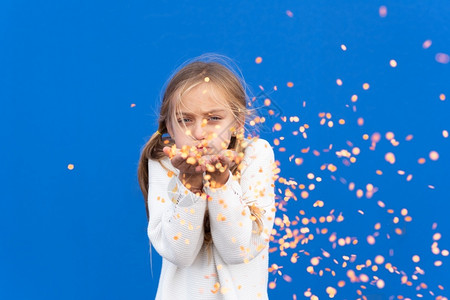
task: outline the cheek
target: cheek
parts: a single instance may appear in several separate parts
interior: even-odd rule
[[[216,131],[219,135],[223,137],[227,137],[230,138],[232,134],[232,129],[234,128],[233,121],[228,121],[230,120],[226,121],[222,124],[221,123],[221,128],[216,129]]]
[[[187,144],[188,140],[188,139],[185,134],[177,131],[174,134],[173,138],[177,147],[177,148],[181,148],[183,146]]]

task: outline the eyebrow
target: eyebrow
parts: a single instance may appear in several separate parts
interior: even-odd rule
[[[226,111],[222,109],[214,109],[216,110],[206,111],[208,112],[203,112],[203,115],[209,115],[217,113],[223,113]],[[187,112],[182,112],[178,113],[178,115],[193,115],[193,113]]]

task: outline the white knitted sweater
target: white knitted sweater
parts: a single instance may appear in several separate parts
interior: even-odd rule
[[[268,299],[267,291],[268,271],[268,246],[275,216],[274,173],[275,166],[273,150],[268,142],[262,139],[248,140],[249,145],[245,150],[240,182],[230,173],[229,179],[223,188],[215,189],[205,186],[203,191],[211,197],[207,200],[190,192],[178,179],[178,170],[171,165],[169,158],[165,158],[160,162],[149,159],[149,184],[148,205],[150,217],[148,227],[148,236],[153,246],[162,257],[163,261],[156,299],[168,300],[177,299]],[[264,227],[262,233],[258,233],[258,226],[251,218],[249,207],[253,203],[265,211],[262,219]],[[204,217],[208,209],[213,243],[209,252],[204,244]]]

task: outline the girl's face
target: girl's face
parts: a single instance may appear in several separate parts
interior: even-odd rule
[[[215,154],[222,150],[228,148],[232,134],[238,129],[238,123],[233,114],[226,105],[227,101],[223,95],[209,83],[201,83],[182,96],[178,111],[175,119],[173,123],[167,126],[170,135],[175,141],[177,148],[184,146],[193,146],[207,154]],[[186,126],[183,125],[183,121]]]

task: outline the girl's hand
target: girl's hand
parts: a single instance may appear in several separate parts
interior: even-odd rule
[[[201,193],[203,188],[203,174],[206,170],[206,167],[202,158],[201,153],[195,148],[183,147],[182,149],[178,149],[174,146],[172,147],[164,147],[163,150],[164,154],[171,159],[172,165],[180,171],[178,176],[181,182],[190,190],[195,193]]]
[[[205,159],[202,159],[201,153],[192,147],[193,148],[184,147],[181,149],[174,147],[164,147],[163,150],[164,154],[171,159],[171,162],[174,167],[180,170],[180,173],[191,174],[195,174],[202,173],[206,171],[206,167],[204,163]]]
[[[232,150],[222,150],[219,154],[215,155],[207,155],[203,157],[206,159],[206,164],[207,179],[209,179],[212,187],[219,187],[225,184],[229,177],[229,169],[232,167],[236,160],[237,156],[236,152]]]

